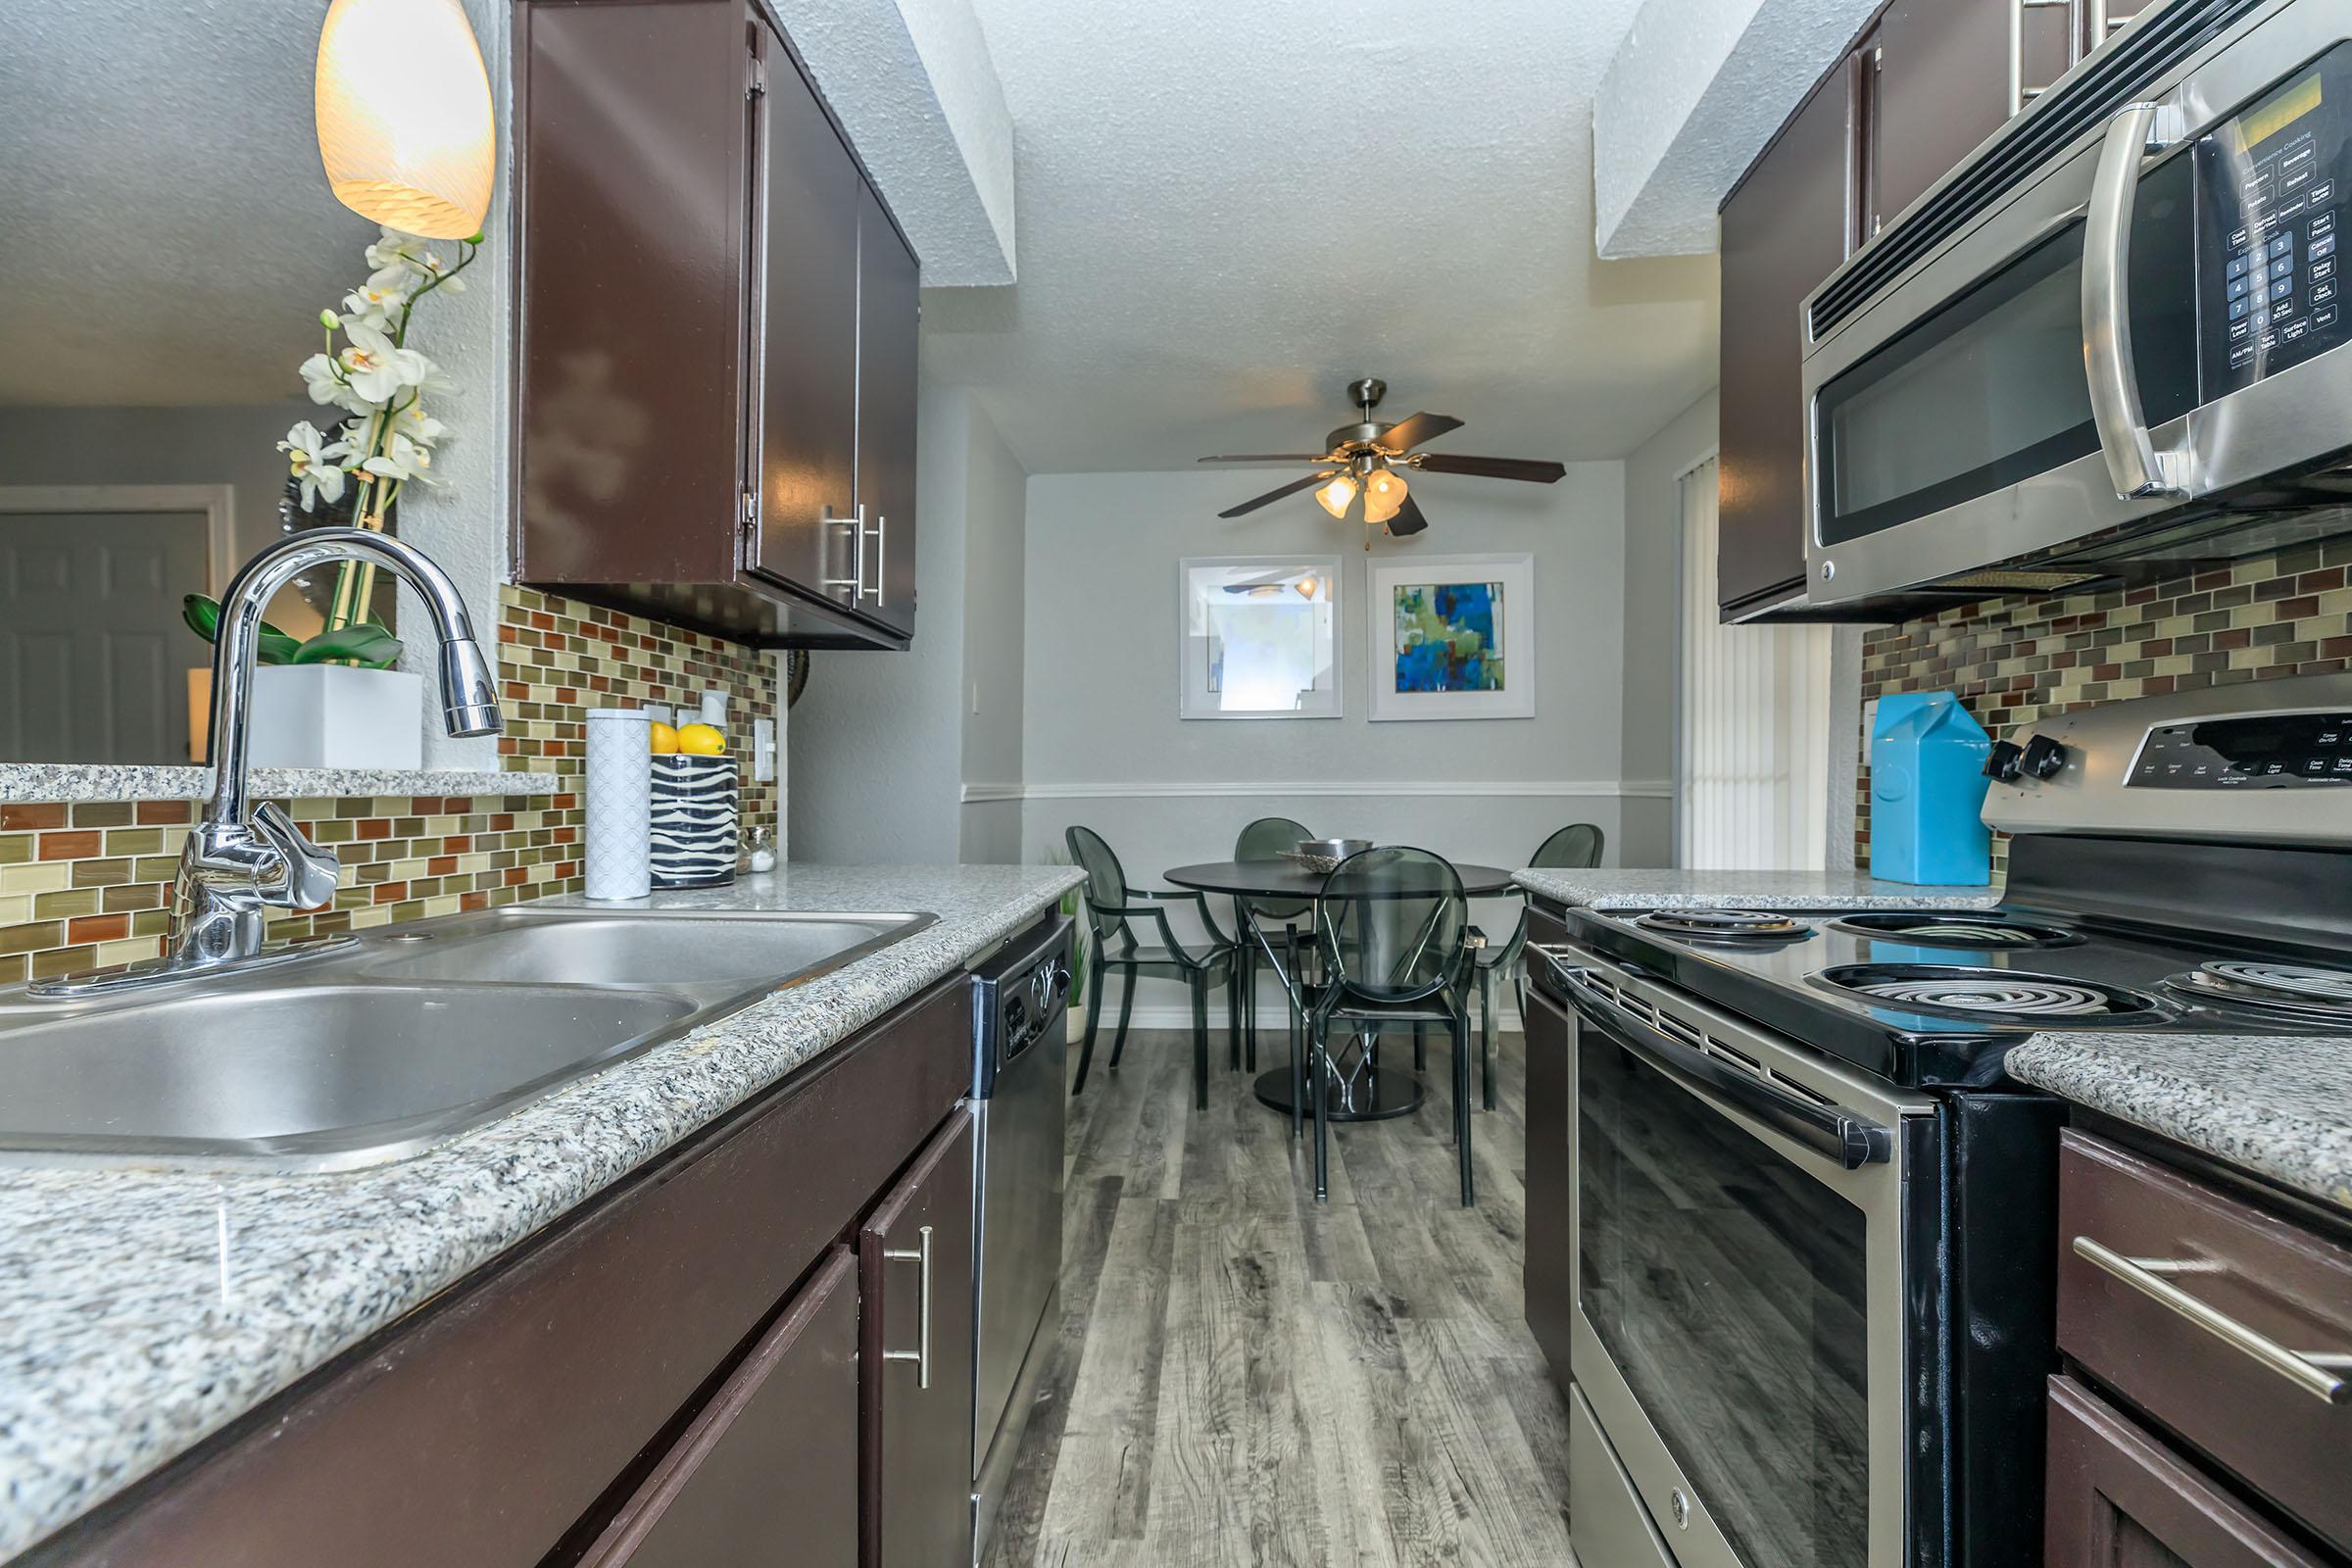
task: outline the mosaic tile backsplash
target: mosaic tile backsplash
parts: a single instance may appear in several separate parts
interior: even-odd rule
[[[1991,601],[1865,634],[1862,671],[1862,700],[1899,692],[1951,690],[1994,738],[2017,739],[2043,717],[2104,702],[2288,674],[2335,672],[2352,666],[2352,541],[2342,541],[2143,586],[2052,599]],[[1868,736],[1857,780],[1856,858],[1867,866],[1870,853]],[[2005,860],[2005,841],[1995,835],[1995,870]]]
[[[507,729],[499,745],[504,769],[577,777],[584,767],[585,710],[596,706],[690,705],[709,687],[729,691],[729,737],[744,771],[744,826],[777,820],[778,787],[750,783],[752,719],[778,715],[772,656],[626,614],[510,586],[501,591],[499,648]],[[488,907],[580,889],[582,802],[576,788],[553,794],[286,801],[278,804],[344,863],[343,884],[327,909],[284,912],[270,925],[272,939],[292,939]],[[182,840],[202,808],[196,801],[0,804],[0,986],[158,956],[169,924],[169,898]]]

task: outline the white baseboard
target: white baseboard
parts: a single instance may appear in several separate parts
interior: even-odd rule
[[[1223,781],[1133,781],[1020,783],[972,782],[961,785],[962,804],[1019,800],[1197,799],[1233,798],[1405,798],[1409,797],[1547,799],[1672,798],[1671,780],[1577,780],[1553,781],[1429,780]]]

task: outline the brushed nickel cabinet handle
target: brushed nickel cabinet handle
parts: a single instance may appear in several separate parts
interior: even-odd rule
[[[863,585],[862,550],[861,554],[859,598],[870,595],[878,608],[885,605],[887,559],[887,515],[877,514],[871,531],[874,544],[874,581],[870,589]],[[861,531],[863,527],[863,509],[861,505],[858,510]]]
[[[2024,81],[2024,33],[2025,14],[2028,9],[2064,9],[2073,15],[2080,0],[2008,0],[2008,115],[2012,118],[2023,111],[2027,103],[2041,95],[2047,88],[2027,86]]]
[[[849,528],[852,547],[851,576],[820,578],[819,586],[827,590],[850,590],[852,605],[864,596],[866,531],[862,506],[858,506],[849,516],[834,516],[828,504],[822,522],[826,526],[840,524]]]
[[[2075,1253],[2278,1374],[2303,1391],[2334,1406],[2352,1402],[2352,1383],[2328,1370],[2332,1366],[2352,1367],[2352,1355],[2311,1354],[2292,1350],[2179,1288],[2167,1276],[2226,1273],[2226,1266],[2210,1260],[2127,1257],[2088,1237],[2077,1235],[2072,1244]]]
[[[933,1227],[925,1225],[918,1228],[918,1248],[911,1250],[885,1250],[881,1255],[886,1261],[916,1262],[919,1268],[920,1316],[918,1330],[918,1348],[913,1350],[883,1350],[884,1362],[913,1362],[917,1368],[918,1389],[928,1391],[931,1382],[932,1252]]]

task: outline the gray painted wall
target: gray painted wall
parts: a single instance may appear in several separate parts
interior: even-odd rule
[[[1716,450],[1719,438],[1719,398],[1711,390],[1626,459],[1626,514],[1623,757],[1628,776],[1672,781],[1676,776],[1678,743],[1681,553],[1681,476]],[[1624,864],[1673,865],[1678,845],[1671,799],[1629,801]]]
[[[1416,542],[1379,541],[1381,559],[1529,550],[1537,558],[1539,708],[1534,720],[1370,722],[1365,559],[1359,529],[1334,523],[1304,495],[1229,522],[1214,514],[1286,476],[1278,471],[1040,475],[1029,482],[1026,720],[1024,840],[1030,860],[1061,847],[1064,827],[1080,821],[1105,834],[1139,886],[1159,886],[1166,866],[1228,857],[1240,826],[1261,814],[1291,815],[1318,831],[1422,845],[1460,860],[1516,865],[1555,827],[1589,819],[1620,838],[1625,497],[1620,464],[1578,464],[1552,488],[1437,477],[1415,484],[1433,524]],[[1341,558],[1343,718],[1265,721],[1177,718],[1178,561],[1187,556],[1286,554],[1294,551]],[[1515,903],[1481,908],[1479,918],[1499,941],[1517,915]],[[1526,794],[1464,795],[1459,788],[1525,787]]]
[[[975,814],[959,805],[967,767],[988,770],[987,782],[1011,783],[1020,779],[1022,579],[1019,546],[1026,476],[968,391],[924,383],[919,410],[917,499],[919,529],[916,635],[906,653],[817,651],[803,701],[792,710],[789,840],[795,859],[834,863],[933,863],[1018,858],[1017,804],[1006,802]]]

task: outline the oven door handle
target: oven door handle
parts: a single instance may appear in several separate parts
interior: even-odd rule
[[[1890,1160],[1893,1139],[1889,1130],[1840,1107],[1813,1102],[1712,1055],[1643,1022],[1590,983],[1584,971],[1553,961],[1551,970],[1572,1005],[1583,1018],[1612,1040],[1683,1087],[1827,1156],[1848,1170]]]
[[[2087,206],[2082,287],[2082,328],[2090,406],[2105,462],[2118,499],[2185,498],[2193,492],[2193,453],[2184,447],[2157,450],[2146,421],[2137,382],[2131,328],[2130,249],[2142,157],[2176,142],[2179,113],[2154,102],[2134,102],[2118,109],[2107,124]]]

